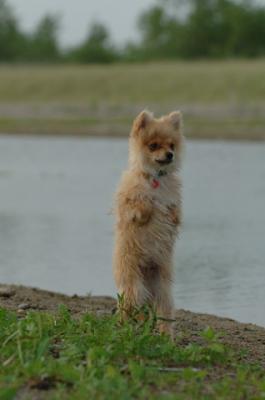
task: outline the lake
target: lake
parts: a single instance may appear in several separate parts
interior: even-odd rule
[[[121,173],[127,163],[127,141],[122,139],[40,138],[12,136],[0,136],[0,282],[29,285],[70,294],[93,294],[116,295],[115,287],[112,276],[113,218],[111,214],[112,198]],[[175,262],[175,280],[174,291],[176,307],[199,312],[211,313],[265,326],[265,144],[198,141],[187,141],[182,172],[183,188],[184,224],[176,247]]]

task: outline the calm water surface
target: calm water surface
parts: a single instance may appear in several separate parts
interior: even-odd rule
[[[127,162],[127,142],[123,140],[28,138],[0,136],[0,282],[23,284],[74,294],[116,294],[112,276],[111,259],[113,240],[112,228],[113,218],[110,214],[113,193],[121,173]],[[261,143],[254,144],[189,141],[186,147],[182,175],[184,183],[183,201],[184,205],[184,225],[176,250],[175,262],[176,278],[174,290],[176,307],[231,317],[241,321],[252,322],[265,326],[265,145]]]

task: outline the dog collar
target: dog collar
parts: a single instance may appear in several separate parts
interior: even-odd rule
[[[161,177],[167,175],[167,172],[162,170],[159,170],[157,175],[159,176],[157,177]]]
[[[154,178],[152,178],[151,185],[154,189],[158,188],[160,185],[160,183],[158,179]]]
[[[153,174],[143,172],[143,174],[144,178],[150,182],[152,188],[157,189],[160,185],[160,178],[168,174],[166,173],[168,172],[161,170],[159,170],[155,175],[151,175]]]
[[[163,176],[167,175],[167,172],[162,170],[159,170],[157,174],[157,177],[152,177],[151,186],[155,189],[157,189],[160,185],[160,183],[159,178]]]

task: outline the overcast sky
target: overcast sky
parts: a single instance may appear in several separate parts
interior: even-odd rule
[[[151,5],[156,3],[156,0],[8,0],[8,2],[13,8],[18,18],[21,23],[21,27],[27,31],[31,30],[44,14],[49,13],[58,13],[61,17],[61,21],[60,40],[63,45],[72,45],[83,39],[91,22],[96,20],[102,22],[108,27],[114,41],[119,44],[129,39],[137,37],[136,19],[140,12],[146,9]]]

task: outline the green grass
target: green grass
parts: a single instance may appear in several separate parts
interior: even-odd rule
[[[0,101],[5,103],[12,102],[53,102],[95,105],[108,104],[120,106],[126,103],[131,104],[163,104],[174,103],[209,104],[216,103],[237,102],[241,103],[264,102],[265,84],[265,60],[253,61],[241,61],[186,62],[131,64],[119,64],[107,66],[98,65],[94,66],[0,66],[1,81],[0,86]]]
[[[54,399],[125,399],[262,399],[265,395],[265,373],[261,368],[244,364],[239,361],[239,356],[221,343],[217,334],[208,327],[201,335],[201,344],[191,343],[184,346],[173,342],[166,336],[155,334],[153,330],[153,318],[142,322],[130,321],[121,325],[116,315],[100,317],[88,314],[74,320],[62,305],[56,315],[46,314],[38,312],[30,312],[23,318],[19,318],[13,313],[0,309],[0,400],[20,398],[31,399],[34,392],[35,398]]]
[[[132,118],[143,108],[148,108],[160,114],[178,108],[184,110],[186,133],[189,137],[260,139],[265,139],[264,119],[265,97],[265,60],[211,61],[128,64],[78,66],[38,66],[4,65],[0,66],[0,132],[35,133],[65,133],[119,135],[127,135]],[[94,124],[91,130],[91,120]]]

